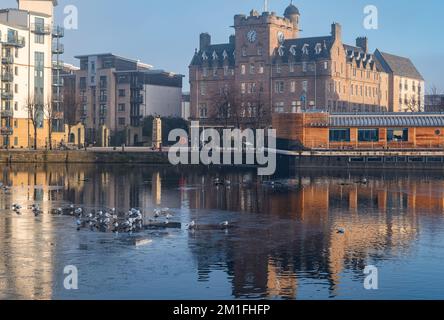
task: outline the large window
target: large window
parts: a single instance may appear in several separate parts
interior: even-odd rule
[[[409,139],[408,129],[406,128],[404,129],[388,129],[387,132],[387,141],[390,142],[407,142]]]
[[[359,129],[358,132],[358,141],[361,142],[378,142],[379,140],[379,130],[377,129]]]
[[[330,142],[350,142],[350,129],[330,129]]]

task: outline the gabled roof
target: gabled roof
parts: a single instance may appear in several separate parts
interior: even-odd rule
[[[235,66],[235,49],[233,44],[229,43],[225,44],[219,44],[211,45],[204,49],[196,52],[191,62],[191,66],[200,66],[207,62],[209,67],[223,67],[227,63],[231,66]],[[227,55],[224,58],[224,53]]]
[[[424,79],[410,59],[390,54],[376,50],[375,55],[381,64],[384,69],[387,73],[392,73],[395,75],[408,78],[419,79],[424,80]]]

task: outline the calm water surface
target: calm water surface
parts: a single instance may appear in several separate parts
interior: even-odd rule
[[[157,168],[141,166],[54,166],[21,166],[3,167],[0,182],[11,187],[10,192],[0,191],[0,299],[253,299],[257,298],[280,299],[444,299],[444,175],[440,172],[383,172],[306,170],[276,177],[283,185],[274,188],[263,184],[256,177],[256,171],[215,171],[205,169]],[[99,233],[86,230],[77,231],[73,217],[52,216],[49,210],[74,203],[89,209],[108,207],[126,211],[132,207],[141,208],[146,219],[150,218],[154,209],[168,207],[174,212],[173,221],[184,223],[182,229],[152,230],[135,235]],[[63,285],[64,267],[75,264],[79,271],[79,291],[66,291]],[[364,290],[364,269],[368,264],[379,268],[379,291]],[[233,227],[228,230],[198,230],[190,233],[184,225],[193,220],[202,225],[216,225],[227,220]],[[133,246],[128,239],[135,236],[153,240],[149,245]],[[36,218],[26,207],[34,203],[39,203],[45,213]],[[214,186],[215,177],[231,181],[229,186]],[[13,203],[20,203],[24,208],[19,216],[10,209]],[[364,177],[368,179],[368,184],[359,183]],[[345,229],[345,234],[338,234],[339,227]]]

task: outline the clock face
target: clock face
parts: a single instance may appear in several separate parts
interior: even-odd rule
[[[250,30],[247,34],[247,38],[250,43],[254,43],[257,39],[257,32],[254,30]]]
[[[278,32],[278,40],[280,44],[283,44],[285,40],[285,37],[283,32]]]

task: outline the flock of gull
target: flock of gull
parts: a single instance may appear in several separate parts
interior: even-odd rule
[[[148,223],[146,224],[142,213],[139,209],[131,208],[128,212],[118,213],[115,208],[103,210],[93,210],[87,211],[81,207],[77,207],[72,204],[65,207],[60,207],[51,211],[52,214],[58,216],[67,216],[74,217],[76,222],[77,231],[84,229],[88,229],[92,231],[120,233],[135,233],[150,228],[181,228],[181,223],[170,222],[173,216],[173,211],[168,208],[158,208],[153,211],[152,217],[148,219]],[[191,221],[189,224],[185,225],[189,231],[201,230],[227,229],[231,226],[227,220],[217,225],[198,225],[195,221]],[[33,204],[27,208],[37,217],[43,213],[38,204]],[[18,215],[21,215],[23,208],[20,204],[13,204],[10,209]]]

